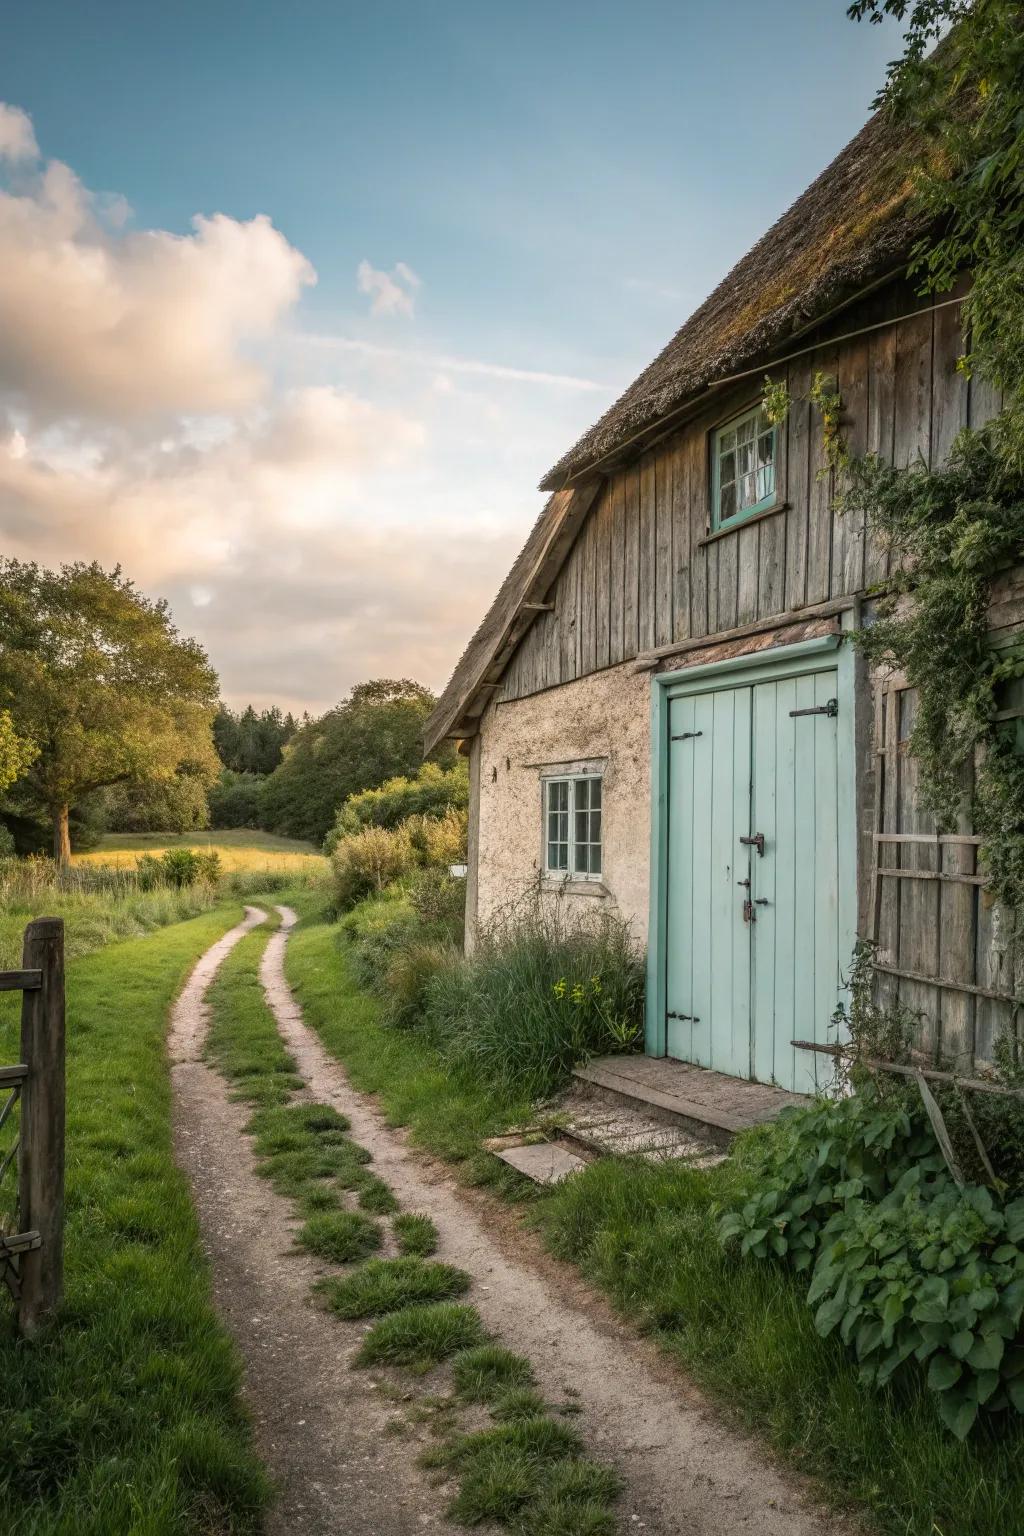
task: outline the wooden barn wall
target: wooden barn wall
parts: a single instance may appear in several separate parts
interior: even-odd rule
[[[993,903],[978,855],[978,842],[966,820],[954,831],[937,838],[934,818],[919,805],[917,762],[907,749],[918,699],[900,675],[880,675],[873,682],[873,791],[867,842],[874,852],[860,863],[866,893],[867,921],[862,927],[876,941],[880,998],[891,1003],[897,999],[919,1018],[918,1043],[934,1058],[967,1070],[973,1062],[992,1062],[994,1045],[1007,1029],[1021,1033],[1021,1006],[1009,1000],[1024,996],[1024,938],[1012,913]],[[1024,567],[1006,576],[991,610],[994,644],[1020,634],[1024,619]],[[1024,680],[1006,684],[1000,706],[1015,725],[1024,752]]]
[[[873,451],[898,464],[942,462],[960,426],[986,421],[996,405],[983,383],[966,380],[955,368],[962,346],[958,308],[949,306],[839,344],[823,340],[814,352],[772,373],[785,376],[794,402],[780,439],[779,486],[788,506],[709,539],[708,434],[713,426],[757,399],[759,378],[635,462],[610,476],[550,594],[554,610],[537,616],[506,671],[502,698],[519,698],[632,658],[646,649],[721,631],[870,587],[886,577],[886,555],[867,538],[861,521],[835,510],[824,459],[821,418],[805,399],[816,370],[836,375],[843,399],[845,435],[853,453]],[[832,330],[845,333],[921,307],[902,282],[845,313]]]

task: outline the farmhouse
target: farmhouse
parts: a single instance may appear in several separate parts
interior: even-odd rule
[[[829,1059],[793,1042],[826,1042],[858,934],[876,939],[878,986],[921,1015],[921,1047],[965,1067],[990,1057],[1019,985],[1009,917],[988,899],[970,826],[939,836],[915,795],[915,760],[905,751],[916,700],[901,675],[870,675],[848,637],[871,620],[888,575],[888,553],[836,499],[838,469],[828,454],[829,417],[810,398],[816,378],[841,398],[840,430],[852,454],[874,453],[899,466],[942,463],[960,427],[982,425],[1000,406],[991,388],[956,369],[963,342],[957,294],[921,299],[906,276],[909,253],[924,228],[910,206],[915,146],[877,115],[725,279],[628,390],[543,480],[551,496],[428,723],[425,746],[459,737],[471,767],[467,945],[487,919],[529,887],[574,911],[617,910],[649,946],[646,1052],[807,1093],[831,1074]],[[1022,627],[1020,571],[999,586],[990,615],[996,643]],[[786,387],[793,404],[782,420],[764,410],[766,375]]]

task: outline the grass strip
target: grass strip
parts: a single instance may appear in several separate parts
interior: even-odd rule
[[[360,1212],[337,1210],[321,1212],[310,1216],[298,1233],[297,1242],[300,1247],[334,1263],[345,1264],[364,1258],[381,1246],[382,1232],[379,1224]]]
[[[465,1292],[471,1284],[470,1276],[453,1266],[412,1257],[403,1257],[398,1259],[371,1260],[351,1275],[339,1279],[332,1277],[322,1282],[318,1288],[325,1297],[331,1311],[344,1319],[356,1319],[387,1314],[411,1305],[450,1299]]]
[[[354,1362],[358,1366],[367,1366],[380,1363],[408,1367],[418,1372],[424,1372],[444,1360],[483,1341],[486,1335],[479,1315],[473,1307],[453,1302],[444,1302],[430,1305],[412,1306],[384,1317],[368,1332]]]
[[[456,1390],[466,1401],[489,1403],[511,1388],[532,1388],[536,1382],[530,1361],[497,1344],[487,1343],[463,1352],[453,1361],[453,1379]]]
[[[187,1183],[173,1160],[170,1083],[165,1041],[168,1008],[194,961],[242,915],[239,907],[223,907],[141,939],[112,945],[68,965],[68,1034],[66,1300],[59,1322],[33,1343],[16,1338],[6,1301],[0,1301],[0,1501],[4,1532],[14,1536],[108,1536],[118,1531],[190,1536],[197,1531],[256,1532],[268,1497],[268,1483],[255,1454],[240,1394],[241,1370],[237,1354],[212,1305],[207,1267]],[[0,1061],[17,1060],[17,1009],[11,993],[0,999]]]
[[[402,1255],[427,1257],[436,1252],[438,1241],[438,1234],[436,1226],[430,1217],[416,1213],[400,1213],[393,1218],[392,1229]]]

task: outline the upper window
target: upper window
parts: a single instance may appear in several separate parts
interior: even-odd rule
[[[545,874],[582,879],[600,878],[602,871],[602,782],[600,777],[589,775],[544,780],[544,797]]]
[[[712,444],[713,495],[712,499],[713,525],[715,529],[728,527],[755,513],[773,505],[776,498],[776,429],[767,419],[762,408],[758,406],[713,432]]]

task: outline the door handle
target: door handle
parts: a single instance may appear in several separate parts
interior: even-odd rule
[[[763,833],[759,832],[749,836],[739,836],[739,844],[756,847],[760,857],[763,857],[765,852],[765,837]]]
[[[668,1010],[666,1014],[666,1018],[674,1019],[680,1021],[700,1022],[699,1016],[693,1016],[678,1012]]]

